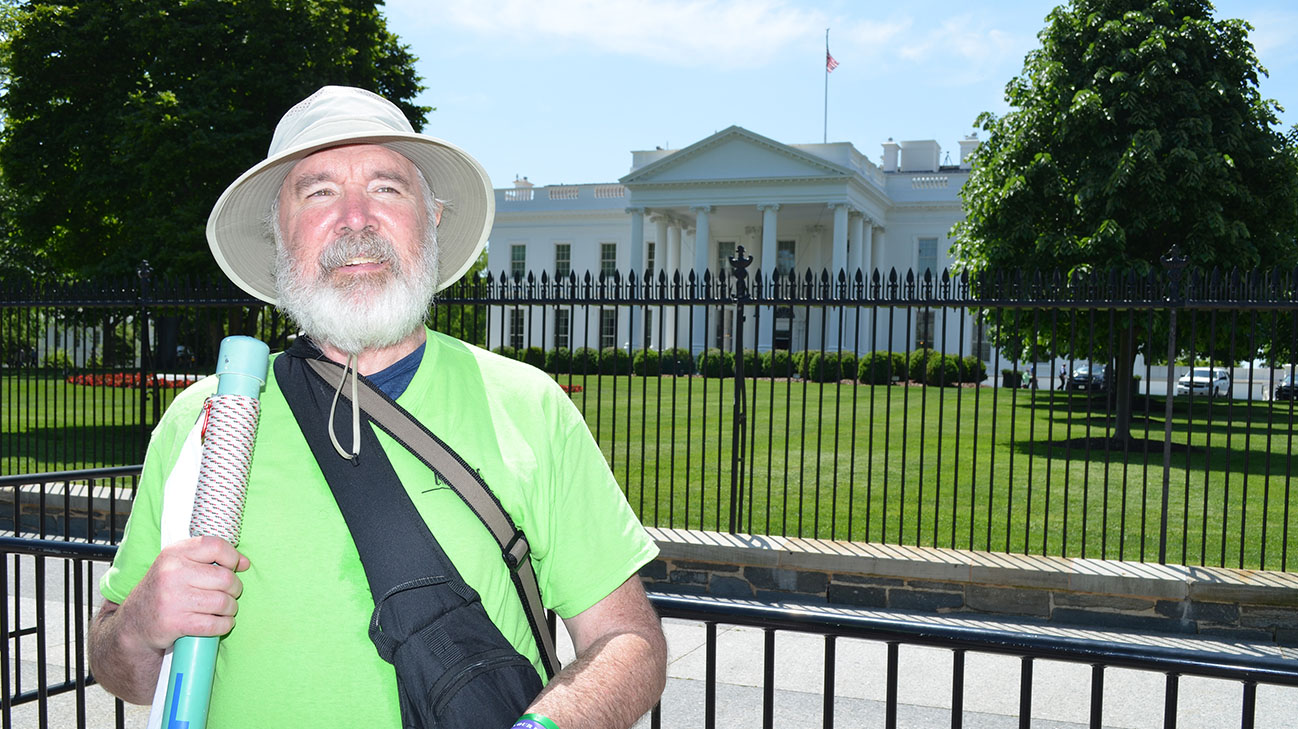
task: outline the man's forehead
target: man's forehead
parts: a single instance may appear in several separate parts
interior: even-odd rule
[[[414,163],[399,153],[382,145],[374,144],[353,144],[326,148],[313,152],[297,162],[290,171],[284,184],[293,184],[293,180],[304,175],[317,175],[334,171],[358,171],[370,173],[390,173],[398,172],[413,178],[417,172]]]

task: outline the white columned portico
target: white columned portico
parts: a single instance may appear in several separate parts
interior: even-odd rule
[[[701,284],[704,273],[709,269],[710,243],[710,214],[713,208],[707,205],[690,207],[695,216],[695,233],[693,270]],[[692,307],[692,334],[691,351],[700,352],[706,348],[705,313],[702,307]]]
[[[771,204],[757,205],[758,210],[762,212],[761,245],[761,263],[763,276],[770,282],[777,271],[777,229],[779,204]],[[762,320],[757,347],[758,351],[770,351],[773,341],[774,307],[767,307]]]
[[[680,271],[680,260],[682,229],[678,222],[673,219],[666,224],[666,235],[665,268],[670,279]]]
[[[845,203],[832,203],[828,206],[833,212],[833,221],[830,277],[832,296],[837,297],[845,293],[840,287],[840,275],[844,282],[850,282],[847,272],[848,232],[849,206]],[[840,307],[832,307],[828,324],[828,340],[825,344],[826,348],[836,350],[841,347],[843,340],[841,328],[843,309]],[[848,335],[847,340],[852,340]]]

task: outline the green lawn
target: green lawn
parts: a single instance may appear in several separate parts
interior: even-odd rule
[[[1104,399],[1050,392],[984,388],[886,387],[748,380],[746,401],[749,429],[737,527],[745,532],[1157,562],[1162,518],[1164,400],[1139,400],[1132,434],[1150,442],[1118,449],[1104,442],[1112,416]],[[1179,399],[1172,420],[1174,451],[1169,472],[1167,561],[1290,570],[1298,556],[1298,535],[1285,532],[1298,498],[1291,485],[1294,412],[1288,403],[1196,402],[1192,411]],[[598,439],[632,505],[647,525],[722,530],[731,528],[733,381],[687,377],[561,376],[559,381],[585,387],[572,395]],[[139,390],[68,385],[56,377],[27,381],[17,377],[0,377],[4,474],[135,463],[140,460],[144,429],[137,420]],[[164,407],[175,392],[162,390]]]
[[[1105,442],[1113,414],[1102,397],[986,388],[881,387],[749,380],[746,384],[750,429],[739,529],[748,532],[1044,554],[1158,561],[1162,518],[1164,399],[1139,400],[1132,433],[1141,441],[1124,449]],[[1298,532],[1285,533],[1291,508],[1298,512],[1298,496],[1290,482],[1294,414],[1288,403],[1196,402],[1192,413],[1184,400],[1176,401],[1171,425],[1175,447],[1168,471],[1168,562],[1291,569],[1298,554]],[[730,518],[733,381],[696,378],[588,377],[571,380],[587,389],[574,394],[633,506],[648,525],[726,530]]]

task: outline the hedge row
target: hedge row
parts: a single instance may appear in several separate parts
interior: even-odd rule
[[[889,384],[894,381],[911,380],[925,384],[944,385],[980,382],[986,378],[986,364],[974,356],[960,357],[920,348],[907,356],[898,352],[876,351],[858,357],[850,352],[836,352],[775,350],[759,353],[753,350],[743,351],[745,376],[790,377],[796,375],[808,381],[823,382],[853,380],[868,384]],[[696,362],[688,350],[679,347],[666,350],[636,350],[631,353],[614,346],[600,350],[584,346],[573,351],[563,348],[546,351],[538,347],[520,349],[504,346],[493,349],[498,354],[520,360],[551,373],[560,374],[635,374],[641,376],[701,374],[707,377],[734,377],[736,368],[735,354],[712,347],[701,353]]]

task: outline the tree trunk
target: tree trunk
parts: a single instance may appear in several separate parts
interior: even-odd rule
[[[1115,442],[1121,443],[1129,440],[1133,397],[1133,379],[1136,350],[1132,338],[1131,325],[1124,326],[1119,325],[1116,333],[1119,338],[1118,351],[1114,369],[1116,380],[1115,424],[1112,437]]]

